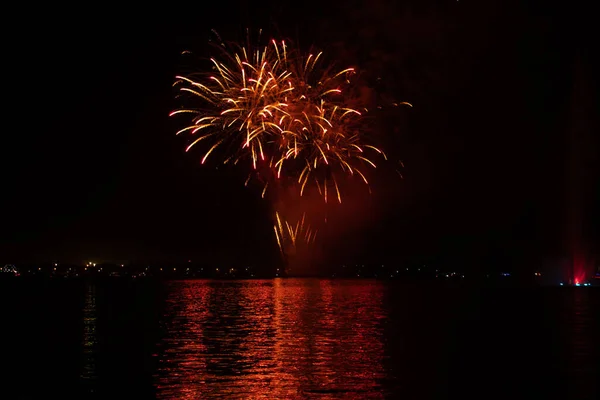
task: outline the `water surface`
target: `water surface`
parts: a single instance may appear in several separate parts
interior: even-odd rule
[[[360,280],[277,279],[261,281],[208,281],[134,282],[119,280],[92,283],[62,280],[0,282],[3,359],[0,363],[6,371],[0,391],[1,398],[36,398],[40,395],[72,395],[78,398],[107,398],[124,395],[134,398],[189,399],[220,398],[237,399],[293,399],[462,398],[468,395],[487,398],[597,398],[597,380],[599,375],[600,291],[595,288],[485,289]]]

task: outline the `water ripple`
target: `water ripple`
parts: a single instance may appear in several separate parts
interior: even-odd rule
[[[166,399],[236,398],[255,399],[294,399],[313,398],[326,399],[349,398],[362,399],[383,397],[379,381],[385,378],[382,362],[384,350],[382,341],[383,329],[382,290],[377,282],[350,284],[341,284],[330,281],[274,280],[276,281],[223,283],[211,281],[171,282],[169,289],[166,317],[162,322],[164,333],[157,356],[160,366],[155,376],[158,397]]]

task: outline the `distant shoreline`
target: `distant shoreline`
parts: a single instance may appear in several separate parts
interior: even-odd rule
[[[150,276],[142,277],[120,276],[97,276],[93,277],[87,276],[4,276],[0,275],[0,283],[12,283],[16,282],[27,283],[93,283],[158,283],[184,281],[194,281],[223,282],[242,281],[314,280],[338,282],[347,281],[367,281],[424,287],[464,287],[487,288],[530,288],[559,287],[564,290],[572,286],[564,286],[544,284],[533,282],[482,280],[450,280],[428,279],[417,279],[402,277],[398,278],[364,277],[298,276],[289,276],[279,277],[271,276],[249,277],[170,277]],[[593,285],[588,287],[600,287],[600,285]]]

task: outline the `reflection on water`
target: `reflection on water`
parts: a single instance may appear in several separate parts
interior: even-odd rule
[[[205,398],[334,399],[397,398],[401,399],[530,398],[598,399],[600,368],[600,292],[596,288],[492,289],[356,280],[283,280],[267,281],[204,281],[168,282],[116,280],[93,283],[63,280],[0,283],[0,332],[2,380],[0,399],[26,398],[41,399],[58,395],[63,398],[200,399]]]
[[[83,339],[82,343],[83,347],[83,357],[81,377],[84,381],[89,381],[96,378],[96,352],[97,336],[96,332],[97,326],[96,295],[96,287],[92,284],[86,285],[85,301],[83,311]]]
[[[595,337],[593,332],[594,322],[598,317],[593,308],[590,300],[591,290],[573,290],[572,303],[569,308],[571,312],[570,318],[568,318],[568,325],[570,328],[570,340],[571,348],[569,352],[570,356],[569,372],[571,375],[569,380],[570,384],[569,391],[577,395],[577,398],[595,398],[599,360],[593,346],[594,342],[600,340],[600,337]]]
[[[378,398],[382,396],[379,381],[384,378],[383,365],[383,328],[380,323],[384,318],[381,283],[364,281],[340,282],[316,280],[276,280],[259,282],[237,282],[191,281],[171,283],[163,325],[166,334],[159,346],[158,358],[160,366],[155,376],[158,397],[171,399],[228,398],[355,398]]]

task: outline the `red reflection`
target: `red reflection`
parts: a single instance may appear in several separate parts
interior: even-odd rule
[[[290,399],[317,396],[321,398],[371,398],[379,392],[379,380],[384,377],[382,331],[381,321],[385,318],[381,303],[383,288],[375,282],[278,279],[273,281],[228,282],[211,289],[214,282],[199,281],[181,282],[173,286],[166,312],[167,336],[161,345],[162,350],[158,356],[162,366],[156,378],[159,398],[201,398]]]
[[[203,342],[203,321],[209,318],[207,304],[212,289],[205,281],[174,282],[166,304],[170,319],[163,322],[167,333],[159,347],[161,351],[158,355],[160,364],[157,376],[157,387],[162,398],[193,399],[202,398],[202,388],[204,371],[206,371],[206,348]]]

